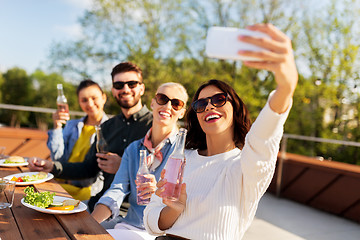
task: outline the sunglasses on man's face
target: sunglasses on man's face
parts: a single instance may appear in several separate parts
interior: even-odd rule
[[[216,94],[210,97],[199,99],[192,103],[191,105],[193,109],[196,113],[200,113],[204,112],[209,102],[215,107],[222,107],[227,101],[230,96],[226,93],[218,93],[220,94]]]
[[[170,100],[172,108],[177,111],[183,108],[184,104],[185,103],[181,100],[177,99],[169,99],[165,94],[158,93],[155,97],[156,102],[160,105],[164,105],[168,103]]]
[[[123,89],[126,84],[127,84],[130,89],[132,89],[136,87],[137,87],[138,84],[141,84],[141,82],[133,80],[132,81],[120,82],[122,81],[113,82],[113,88],[118,89],[116,90],[120,90]]]

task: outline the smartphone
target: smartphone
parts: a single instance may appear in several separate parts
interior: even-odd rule
[[[259,51],[263,49],[263,48],[250,44],[239,41],[237,36],[244,35],[269,38],[267,34],[260,32],[243,29],[228,27],[210,27],[208,30],[206,40],[206,47],[205,51],[207,56],[212,58],[227,59],[231,60],[254,61],[261,61],[261,59],[250,57],[242,56],[237,53],[240,50]]]

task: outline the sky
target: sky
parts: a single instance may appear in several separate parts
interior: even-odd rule
[[[4,73],[8,68],[18,67],[26,70],[28,74],[34,72],[38,67],[46,72],[45,65],[48,54],[49,56],[50,47],[53,42],[58,42],[75,39],[79,37],[81,33],[78,18],[82,16],[86,9],[89,9],[91,5],[91,0],[0,0],[0,72]]]

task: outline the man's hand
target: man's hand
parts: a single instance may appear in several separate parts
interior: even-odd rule
[[[36,171],[51,172],[53,169],[54,162],[47,160],[41,159],[34,157],[33,157],[28,160],[29,164],[28,166],[31,172],[32,171]]]
[[[105,172],[112,174],[115,174],[119,168],[121,161],[121,157],[118,155],[114,153],[110,153],[110,152],[105,154],[103,153],[96,153],[97,158],[98,157],[97,161],[98,163],[98,167]]]

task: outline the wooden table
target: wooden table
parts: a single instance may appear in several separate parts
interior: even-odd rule
[[[26,186],[16,186],[14,201],[13,205],[11,209],[0,209],[0,239],[5,240],[17,240],[22,239],[26,240],[51,239],[90,239],[101,239],[105,240],[109,239],[113,239],[102,226],[95,221],[87,211],[73,214],[57,215],[42,213],[26,207],[21,204],[21,200],[24,195],[24,190]],[[55,192],[57,196],[71,197],[54,179],[40,184],[33,185],[35,189],[40,192],[45,191]],[[0,178],[12,174],[29,171],[27,167],[15,168],[0,167]]]

